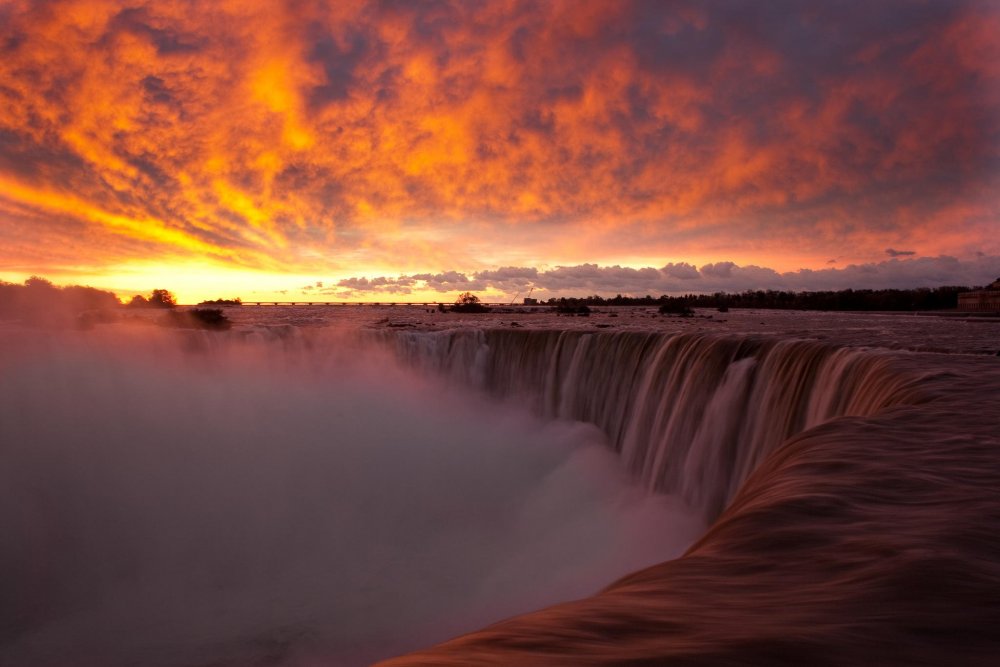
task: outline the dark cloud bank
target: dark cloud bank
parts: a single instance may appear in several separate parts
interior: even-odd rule
[[[441,292],[498,290],[508,293],[523,292],[533,287],[540,292],[563,295],[606,294],[661,294],[729,292],[764,289],[806,291],[870,288],[907,288],[955,285],[977,286],[989,283],[1000,274],[1000,256],[979,256],[972,260],[962,260],[947,256],[898,259],[913,253],[909,251],[887,251],[895,254],[892,259],[876,263],[852,264],[842,268],[808,269],[780,273],[770,268],[751,265],[741,266],[733,262],[718,262],[697,267],[688,263],[669,263],[659,268],[648,267],[638,268],[584,264],[540,270],[530,267],[507,267],[470,273],[451,271],[435,274],[424,273],[394,277],[351,277],[316,291],[337,296],[354,297],[366,294],[408,294],[417,289],[429,289]]]

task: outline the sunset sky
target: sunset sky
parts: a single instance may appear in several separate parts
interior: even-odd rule
[[[132,2],[0,0],[0,279],[18,282],[35,273],[59,283],[91,284],[127,294],[168,287],[186,302],[215,297],[418,300],[448,300],[465,289],[500,298],[536,287],[536,296],[706,291],[768,288],[809,289],[987,283],[1000,274],[1000,1],[757,2],[620,1],[486,2],[182,1]]]

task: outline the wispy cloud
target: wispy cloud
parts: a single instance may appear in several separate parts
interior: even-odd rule
[[[997,234],[1000,138],[1000,11],[986,2],[916,3],[892,0],[858,9],[837,3],[676,2],[362,3],[214,3],[57,0],[4,3],[0,11],[0,268],[49,261],[111,264],[135,257],[205,257],[224,265],[279,270],[433,266],[439,272],[458,255],[479,269],[529,258],[552,262],[618,261],[634,256],[804,258],[814,266],[850,247],[852,260],[877,258],[886,246],[912,242],[926,254],[1000,252]],[[678,263],[671,278],[695,280],[690,268]],[[474,280],[516,283],[525,276],[483,276]],[[728,270],[716,262],[701,278]]]

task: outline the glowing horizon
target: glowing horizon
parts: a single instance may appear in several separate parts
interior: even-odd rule
[[[989,282],[1000,268],[1000,8],[973,0],[921,5],[891,1],[859,11],[809,3],[783,5],[619,2],[361,3],[138,2],[62,0],[0,4],[0,279],[19,281],[33,274],[110,289],[122,296],[167,287],[186,302],[239,296],[246,300],[302,299],[312,285],[330,300],[440,300],[469,283],[498,298],[535,288],[541,292],[705,291],[714,288],[896,286]]]

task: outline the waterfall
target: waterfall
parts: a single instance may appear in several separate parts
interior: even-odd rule
[[[0,524],[6,539],[0,554],[0,665],[129,665],[360,664],[468,632],[452,642],[391,664],[667,664],[669,655],[686,664],[812,663],[829,652],[837,664],[946,664],[957,650],[961,664],[993,664],[1000,571],[997,541],[1000,368],[994,358],[838,348],[815,341],[731,335],[521,330],[375,332],[265,325],[220,332],[179,332],[131,324],[83,332],[0,329]]]
[[[543,417],[591,422],[602,429],[626,466],[648,489],[678,494],[714,518],[765,456],[793,435],[837,417],[871,415],[891,406],[919,401],[918,379],[894,367],[891,355],[871,350],[837,348],[815,341],[709,335],[620,332],[467,330],[440,332],[388,332],[383,335],[400,357],[411,365],[481,389],[494,397],[522,402]]]

